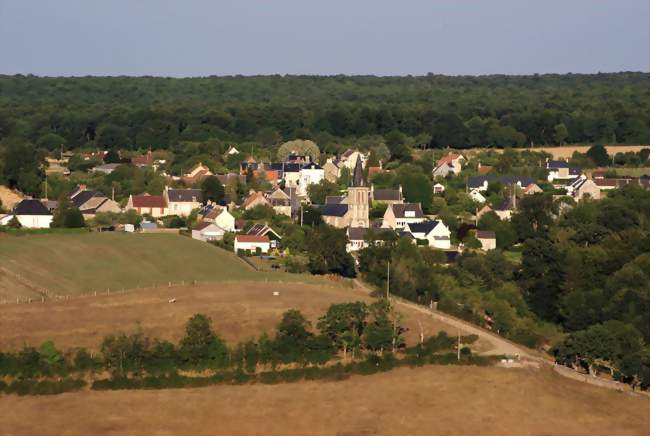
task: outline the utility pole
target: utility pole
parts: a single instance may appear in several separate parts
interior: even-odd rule
[[[390,297],[390,261],[388,261],[387,268],[387,280],[386,297],[388,301]]]
[[[47,171],[45,174],[45,199],[48,199],[48,188]]]
[[[457,360],[460,361],[460,344],[461,346],[460,337],[460,332],[458,329],[457,333],[458,337],[457,342]]]
[[[301,202],[300,211],[300,225],[302,228],[303,224],[303,205]]]

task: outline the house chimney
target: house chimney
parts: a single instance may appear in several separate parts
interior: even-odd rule
[[[79,184],[79,189],[81,190],[85,190],[87,189],[87,185],[85,184]]]

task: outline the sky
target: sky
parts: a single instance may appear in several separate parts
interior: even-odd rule
[[[0,0],[0,74],[29,74],[53,76],[111,75],[148,75],[180,77],[218,75],[295,74],[335,74],[418,75],[430,73],[456,75],[613,72],[618,71],[650,71],[650,0],[230,0]]]

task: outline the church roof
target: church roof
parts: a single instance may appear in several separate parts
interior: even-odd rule
[[[362,157],[358,156],[354,170],[352,184],[353,187],[360,187],[365,186],[365,183],[363,175],[363,168],[361,158]]]

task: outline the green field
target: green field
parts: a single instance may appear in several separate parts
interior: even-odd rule
[[[285,273],[257,273],[233,254],[209,244],[178,235],[153,234],[84,233],[82,234],[0,235],[0,300],[20,298],[40,298],[39,290],[47,290],[56,295],[74,295],[140,287],[165,286],[170,282],[177,284],[181,282],[254,281],[274,280],[311,282],[319,279],[306,275],[297,275]]]

